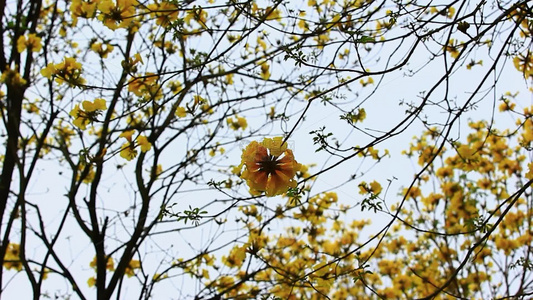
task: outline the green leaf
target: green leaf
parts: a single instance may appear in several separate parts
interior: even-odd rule
[[[356,42],[363,43],[375,42],[375,38],[368,36],[363,36],[365,35],[361,36],[358,40],[357,38]]]

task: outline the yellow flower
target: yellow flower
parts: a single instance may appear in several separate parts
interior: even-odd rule
[[[93,275],[93,277],[90,277],[87,281],[88,286],[90,287],[94,287],[96,283],[96,279]]]
[[[166,278],[168,278],[168,274],[163,274],[155,273],[152,278],[153,282],[158,282]]]
[[[22,263],[20,260],[20,245],[18,244],[13,243],[9,243],[7,247],[6,252],[4,258],[4,262],[3,264],[6,269],[14,269],[18,271],[21,271],[23,266],[22,267]]]
[[[233,74],[229,73],[231,74],[226,74],[226,81],[228,85],[232,85],[234,82],[233,78]]]
[[[98,98],[92,102],[88,101],[83,101],[82,104],[83,109],[80,109],[78,104],[73,108],[69,114],[70,115],[75,118],[73,124],[80,129],[85,130],[87,125],[95,121],[97,116],[100,115],[101,111],[107,109],[106,102],[104,99]]]
[[[327,42],[331,40],[330,39],[329,33],[323,33],[325,34],[321,34],[315,37],[314,38],[314,39],[317,43],[316,47],[319,49],[323,49]]]
[[[231,173],[235,175],[240,176],[241,172],[242,166],[231,166]]]
[[[154,99],[158,99],[162,97],[162,90],[157,82],[158,78],[159,78],[156,74],[148,72],[145,76],[140,76],[132,80],[128,85],[128,91],[133,92],[136,96],[143,97],[149,97]]]
[[[25,50],[27,49],[31,52],[38,52],[42,49],[41,38],[36,35],[37,34],[31,33],[30,33],[26,39],[26,36],[20,36],[17,41],[17,49],[19,53],[21,53]]]
[[[260,67],[261,67],[261,71],[260,75],[262,79],[267,80],[269,79],[271,75],[270,72],[270,66],[266,63],[262,63]]]
[[[205,99],[199,95],[194,95],[193,98],[194,104],[195,106],[201,103],[204,103],[205,101]]]
[[[141,62],[139,63],[144,64],[144,62],[140,54],[141,53],[136,53],[134,56],[134,58],[133,63],[136,64],[137,62]]]
[[[186,117],[187,113],[187,111],[183,106],[182,108],[181,106],[177,108],[175,113],[179,118],[183,118]]]
[[[533,179],[533,163],[529,163],[528,166],[528,171],[525,175],[526,178],[529,179]]]
[[[451,57],[457,59],[459,56],[460,52],[459,49],[464,45],[458,43],[456,40],[452,39],[450,39],[448,43],[444,46],[444,50],[450,53]]]
[[[420,196],[421,196],[421,192],[419,188],[416,186],[414,186],[409,189],[405,188],[404,190],[403,188],[403,194],[407,196],[407,198],[410,198],[415,199]]]
[[[214,112],[214,111],[209,104],[206,103],[201,106],[201,109],[202,111],[207,113],[208,114],[213,114]]]
[[[323,261],[313,267],[314,271],[310,274],[309,278],[316,282],[317,287],[330,287],[333,283],[336,277],[333,270],[332,269],[331,265],[329,265],[325,262]]]
[[[173,94],[177,94],[183,90],[183,87],[180,81],[170,81],[167,86],[168,86],[173,93]]]
[[[0,79],[0,83],[4,83],[8,85],[15,86],[21,86],[26,85],[27,81],[15,70],[9,69],[9,65],[4,72],[1,75]]]
[[[74,125],[82,130],[85,130],[87,125],[90,123],[89,119],[84,117],[83,114],[83,110],[81,110],[79,109],[79,105],[75,105],[73,109],[70,111],[69,115],[75,118],[73,122]]]
[[[359,194],[364,195],[368,193],[369,193],[370,190],[367,183],[364,181],[362,182],[358,185],[359,189]]]
[[[376,195],[380,194],[382,190],[380,183],[374,180],[370,184],[370,188],[373,194],[374,193]]]
[[[114,266],[114,262],[112,258],[108,256],[107,259],[106,265],[106,269],[109,271],[113,271],[115,270]],[[97,264],[97,259],[95,255],[93,259],[90,263],[90,267],[96,270]]]
[[[83,101],[82,103],[83,109],[87,112],[93,112],[99,110],[103,110],[107,109],[106,102],[104,99],[98,98],[93,101],[94,102],[87,101]]]
[[[32,113],[39,114],[40,110],[38,105],[35,103],[39,103],[36,98],[36,102],[24,103],[23,106],[25,110],[29,113]]]
[[[45,77],[50,79],[53,75],[57,76],[55,80],[58,84],[62,84],[63,82],[67,82],[71,86],[76,86],[85,84],[85,79],[81,78],[82,69],[82,65],[73,58],[71,57],[66,57],[61,63],[55,64],[49,63],[45,68],[41,70],[41,74]]]
[[[231,129],[236,130],[240,129],[245,130],[247,127],[247,122],[245,118],[243,117],[236,116],[235,115],[236,119],[235,121],[232,117],[230,117],[227,119],[227,123]]]
[[[246,243],[245,245],[238,247],[240,246],[235,246],[230,252],[230,253],[227,257],[223,257],[222,259],[224,264],[229,267],[232,268],[237,268],[241,267],[246,257],[246,250],[248,246]]]
[[[163,2],[161,3],[153,3],[147,6],[148,10],[150,10],[150,14],[152,17],[156,17],[156,24],[164,27],[177,20],[179,11],[178,7],[174,4],[170,2]]]
[[[184,20],[187,25],[191,25],[191,20],[194,20],[200,24],[203,28],[207,28],[206,24],[208,15],[206,11],[200,8],[195,8],[188,10]]]
[[[506,255],[510,255],[515,249],[519,247],[519,245],[516,240],[509,239],[499,235],[498,235],[496,236],[495,237],[495,244],[497,249],[499,250],[503,250],[505,254]]]
[[[449,178],[453,178],[454,172],[452,168],[448,166],[444,166],[438,169],[437,169],[436,173],[437,177],[442,178],[440,179]]]
[[[475,65],[479,65],[481,66],[483,65],[483,61],[481,60],[477,61],[477,62],[473,60],[471,60],[471,62],[467,64],[466,68],[469,70],[471,70]]]
[[[374,82],[373,78],[372,77],[368,77],[367,81],[366,81],[363,79],[362,79],[359,81],[362,86],[364,87],[370,84],[373,84]]]
[[[158,164],[155,168],[154,170],[153,166],[151,169],[152,171],[152,175],[154,178],[158,178],[163,171],[162,165],[160,164]]]
[[[97,1],[91,0],[86,1],[78,0],[73,0],[70,7],[71,14],[73,21],[73,22],[72,26],[76,26],[78,18],[78,17],[87,18],[92,18],[96,15],[96,11]]]
[[[446,16],[451,19],[451,17],[452,19],[455,13],[455,9],[454,7],[450,7],[447,12]]]
[[[366,112],[364,108],[359,108],[356,114],[352,113],[350,115],[349,114],[351,123],[354,124],[358,122],[361,122],[366,119]]]
[[[94,42],[90,47],[92,51],[96,52],[99,56],[103,58],[107,58],[108,54],[112,52],[114,49],[114,47],[112,45],[108,44],[103,44],[98,42]]]
[[[521,134],[520,141],[522,144],[527,145],[533,141],[533,122],[531,118],[529,118],[524,122],[522,130],[523,130]]]
[[[294,179],[296,172],[300,169],[300,165],[294,158],[292,151],[287,148],[287,144],[283,142],[282,137],[272,139],[266,138],[260,143],[253,141],[243,151],[241,159],[242,159],[241,165],[247,168],[241,173],[241,178],[245,179],[249,187],[252,194],[259,194],[263,192],[268,196],[273,196],[282,194],[292,187],[296,187],[297,183]]]
[[[500,112],[507,111],[513,111],[516,105],[517,104],[509,102],[509,100],[505,99],[499,106],[499,110]]]
[[[119,137],[125,137],[128,142],[122,145],[121,147],[120,156],[124,158],[129,161],[133,159],[137,156],[137,151],[135,148],[135,144],[132,140],[132,135],[134,134],[134,130],[127,130],[123,132],[122,132]],[[151,143],[150,146],[151,148]]]
[[[137,156],[137,151],[135,148],[134,143],[130,142],[123,144],[121,148],[120,155],[122,157],[129,161],[133,159]]]
[[[53,63],[49,63],[45,68],[40,71],[41,75],[49,79],[56,73],[55,65]]]
[[[44,280],[48,279],[48,276],[50,272],[50,269],[46,268],[44,268],[42,274],[42,279]],[[37,269],[35,270],[39,272],[39,270]]]
[[[129,27],[132,23],[136,14],[135,5],[138,4],[136,0],[116,0],[116,4],[111,0],[106,0],[98,2],[98,8],[102,13],[97,17],[106,26],[110,29],[114,30],[118,28],[125,28]]]
[[[122,61],[122,64],[128,69],[136,70],[136,68],[134,68],[135,65],[140,62],[142,64],[144,64],[144,62],[140,54],[138,53],[137,53],[133,56],[135,57],[129,57],[127,63],[124,61]]]
[[[381,193],[382,189],[381,185],[376,181],[374,180],[369,184],[364,181],[359,184],[359,194],[364,195],[370,193],[377,195]]]
[[[260,47],[264,50],[268,49],[267,48],[267,45],[263,38],[262,37],[258,37],[257,39],[257,43],[259,47]],[[258,52],[258,50],[255,51]],[[257,47],[256,49],[258,49]]]
[[[274,9],[270,7],[267,7],[265,10],[266,20],[281,20],[281,13],[279,9]]]
[[[272,106],[271,105],[269,113],[267,115],[269,118],[273,120],[276,116],[275,108],[276,107]]]
[[[523,73],[524,77],[528,77],[533,76],[533,53],[532,53],[528,51],[525,56],[521,54],[518,55],[513,58],[513,62],[515,66],[516,69],[522,73]]]
[[[131,277],[135,275],[134,270],[140,268],[140,261],[138,260],[131,260],[125,270],[125,274],[129,277]]]
[[[127,130],[121,133],[119,137],[123,137],[127,139],[130,143],[132,140],[132,136],[134,132],[134,131],[132,128],[131,130]]]
[[[138,137],[137,138],[137,143],[140,147],[142,152],[146,152],[150,150],[152,146],[152,145],[148,140],[146,136],[140,136]]]

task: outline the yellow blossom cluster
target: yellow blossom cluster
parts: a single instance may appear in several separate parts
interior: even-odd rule
[[[115,270],[114,266],[114,262],[112,258],[111,257],[107,257],[106,266],[106,270],[110,271],[114,271]],[[88,286],[90,287],[94,287],[96,284],[96,277],[92,276],[94,277],[90,277],[87,281]],[[97,257],[95,256],[89,265],[90,265],[91,269],[92,267],[96,272],[97,268]]]
[[[96,15],[98,1],[94,0],[72,0],[70,8],[71,16],[73,20],[72,25],[76,26],[79,17],[84,18],[94,18]]]
[[[8,67],[7,67],[1,75],[0,79],[0,83],[4,83],[10,86],[16,86],[20,87],[26,85],[27,81],[23,78],[22,77],[19,72]]]
[[[81,162],[78,168],[77,178],[75,179],[79,180],[81,179],[83,183],[89,184],[93,181],[95,174],[94,167],[92,164],[88,164],[84,162]]]
[[[454,39],[450,39],[447,44],[443,47],[444,49],[444,51],[448,52],[452,58],[456,59],[459,57],[462,46],[463,47],[462,43],[461,43]]]
[[[138,155],[137,148],[138,146],[142,152],[146,152],[151,149],[152,145],[146,136],[140,135],[136,138],[136,142],[133,141],[134,130],[127,130],[123,132],[119,136],[124,138],[128,141],[121,146],[120,156],[129,161],[134,159]]]
[[[230,268],[240,268],[256,257],[263,261],[267,261],[271,267],[259,270],[254,276],[254,281],[271,284],[268,292],[271,296],[283,299],[311,299],[318,294],[323,295],[330,295],[332,299],[345,299],[352,295],[364,295],[364,289],[360,286],[352,286],[352,275],[359,273],[362,269],[356,264],[357,256],[349,254],[350,248],[357,244],[358,232],[368,225],[369,221],[354,221],[347,224],[343,222],[341,218],[334,218],[332,212],[338,204],[337,194],[333,192],[327,192],[309,198],[307,203],[297,206],[291,206],[296,210],[293,216],[295,221],[301,222],[304,226],[295,225],[287,228],[285,234],[277,234],[270,236],[253,222],[261,222],[261,214],[255,205],[247,206],[240,209],[245,217],[246,227],[249,231],[248,237],[244,243],[235,245],[223,259],[224,264]],[[235,276],[225,275],[207,283],[219,290],[228,289],[233,284],[248,274],[242,271]],[[253,281],[227,293],[233,297],[243,297],[253,295],[260,290],[258,285]],[[333,218],[334,235],[326,237],[324,228]],[[305,278],[296,287],[289,279],[291,278]],[[344,264],[338,264],[334,262],[335,257],[344,257]],[[276,210],[278,216],[284,215],[279,206]],[[378,277],[374,276],[369,282],[377,282]]]
[[[97,42],[95,42],[90,45],[91,50],[98,54],[101,58],[107,58],[110,53],[114,50],[114,46],[108,43],[102,44],[104,43]]]
[[[209,154],[212,158],[213,157],[215,156],[217,151],[221,154],[221,155],[225,153],[225,148],[223,147],[219,147],[217,143],[217,146],[213,148],[210,149]]]
[[[223,256],[222,258],[222,262],[227,266],[233,268],[240,268],[243,264],[245,260],[248,246],[249,245],[245,244],[241,246],[235,246],[230,252],[228,256]]]
[[[523,38],[527,38],[531,37],[532,25],[532,18],[530,13],[530,9],[525,2],[518,5],[515,5],[513,10],[509,11],[508,16],[512,18],[515,22],[519,23],[520,35]]]
[[[260,65],[260,76],[263,80],[267,80],[269,79],[271,75],[270,70],[270,65],[266,62],[262,62],[258,65]]]
[[[360,84],[364,87],[371,84],[374,84],[374,82],[373,78],[369,76],[366,81],[364,79],[360,79]]]
[[[157,83],[159,76],[153,73],[148,72],[143,76],[135,77],[128,85],[128,90],[136,95],[136,96],[141,97],[145,100],[153,100],[162,99],[163,95],[161,86]]]
[[[204,28],[207,28],[207,19],[208,15],[207,11],[199,7],[194,7],[196,8],[190,9],[188,10],[184,18],[184,20],[187,25],[191,25],[191,21],[195,21],[199,24]]]
[[[85,130],[87,125],[96,121],[98,116],[105,110],[107,109],[106,100],[98,98],[91,102],[89,101],[83,101],[81,109],[77,103],[74,108],[70,111],[69,115],[74,117],[73,124],[81,130]]]
[[[525,78],[533,77],[533,52],[532,54],[529,50],[524,54],[519,54],[513,58],[513,61],[515,68],[523,74]]]
[[[233,117],[230,117],[226,119],[227,123],[231,129],[236,131],[240,129],[244,131],[247,127],[247,120],[243,117],[236,115],[234,120]]]
[[[9,243],[7,247],[6,252],[4,257],[4,261],[3,265],[7,270],[13,269],[17,271],[21,271],[23,267],[22,262],[20,259],[20,245],[18,244],[13,243]]]
[[[364,181],[359,184],[359,193],[363,195],[367,194],[378,195],[381,193],[382,189],[381,184],[374,180],[368,184],[365,182]]]
[[[125,272],[125,274],[129,277],[131,277],[135,275],[135,270],[140,268],[141,266],[141,264],[139,260],[131,260],[126,267]]]
[[[452,6],[443,6],[439,7],[435,6],[431,6],[429,10],[429,13],[434,14],[439,14],[443,16],[445,16],[450,19],[452,19],[455,14],[455,8]]]
[[[49,63],[45,68],[41,70],[41,75],[49,79],[51,79],[54,75],[55,81],[59,84],[66,83],[72,86],[80,86],[85,84],[85,79],[81,76],[82,72],[82,67],[81,63],[77,62],[75,58],[71,57],[65,57],[63,61],[57,64]]]
[[[26,50],[30,52],[37,52],[41,51],[42,47],[41,38],[34,33],[31,33],[26,36],[23,35],[18,38],[17,43],[17,49],[19,53],[21,53]]]
[[[178,14],[179,10],[177,6],[171,2],[163,1],[161,2],[157,2],[149,4],[147,8],[150,12],[151,16],[156,18],[156,24],[165,27],[169,25],[178,19]]]
[[[233,275],[223,274],[205,284],[236,298],[258,294],[258,288],[266,284],[269,295],[283,299],[414,299],[428,297],[446,283],[453,274],[456,282],[446,288],[446,294],[467,299],[483,298],[484,290],[494,285],[494,275],[502,265],[520,261],[520,257],[527,257],[533,237],[533,228],[529,221],[533,216],[530,194],[524,193],[504,216],[499,206],[515,200],[509,195],[533,176],[533,163],[528,163],[522,141],[529,141],[529,130],[533,129],[528,121],[532,110],[527,107],[521,115],[509,99],[506,107],[513,107],[513,112],[528,118],[517,122],[521,127],[516,131],[496,130],[488,122],[469,122],[470,130],[464,141],[444,141],[446,147],[441,147],[437,141],[442,141],[441,128],[430,128],[420,137],[415,138],[409,149],[403,153],[428,168],[397,196],[405,198],[401,208],[396,204],[383,209],[385,217],[398,213],[398,221],[385,233],[376,237],[380,242],[372,247],[361,241],[364,235],[361,233],[370,222],[361,220],[361,216],[355,216],[356,221],[346,222],[347,210],[332,191],[308,197],[303,202],[291,202],[291,196],[287,195],[287,204],[272,208],[273,218],[291,221],[283,232],[270,234],[261,229],[268,215],[260,202],[239,207],[248,236],[232,247],[222,260],[225,267],[242,270]],[[258,150],[262,145],[257,142],[250,144],[242,154],[254,154],[242,160],[260,171],[265,171],[260,159],[269,150]],[[359,182],[359,193],[366,196],[384,193],[380,182],[370,180]],[[242,268],[256,261],[267,262],[269,267],[252,272]],[[503,218],[497,229],[480,245],[479,240],[499,217]],[[456,266],[467,258],[467,264],[455,275]],[[255,182],[249,183],[250,174],[241,175],[252,189]],[[241,173],[243,165],[231,171],[235,174]],[[493,216],[490,222],[485,224],[482,221]],[[273,156],[287,149],[281,148]],[[432,298],[446,299],[440,295]]]

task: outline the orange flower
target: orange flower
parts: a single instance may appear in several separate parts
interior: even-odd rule
[[[241,168],[243,165],[247,167],[242,173],[241,178],[245,179],[249,187],[251,193],[257,195],[263,192],[268,196],[274,196],[282,194],[292,187],[296,187],[297,183],[294,177],[301,166],[294,158],[292,151],[287,149],[287,145],[280,136],[272,139],[266,137],[260,144],[256,141],[252,142],[243,150]]]

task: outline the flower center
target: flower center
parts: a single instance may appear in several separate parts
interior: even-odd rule
[[[273,173],[277,170],[281,170],[281,168],[278,163],[277,159],[278,157],[277,156],[267,155],[268,156],[264,156],[261,160],[257,162],[260,171],[267,172],[268,174],[272,174]]]

